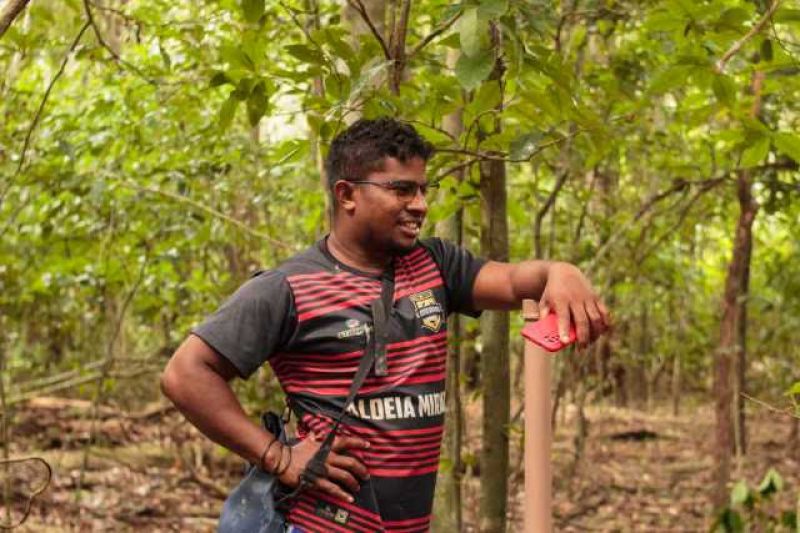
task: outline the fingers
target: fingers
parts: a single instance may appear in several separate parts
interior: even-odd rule
[[[347,455],[331,453],[328,459],[328,464],[332,467],[344,470],[351,474],[356,476],[364,481],[369,478],[369,473],[365,464],[357,458]]]
[[[353,503],[354,497],[337,484],[327,479],[321,478],[316,481],[316,488],[338,499]]]
[[[612,322],[611,316],[609,311],[601,300],[597,300],[596,305],[599,312],[607,329],[611,328]]]
[[[566,302],[555,302],[554,305],[556,315],[558,319],[558,327],[559,335],[563,343],[569,343],[570,307]]]
[[[546,303],[542,300],[539,304],[538,312],[539,314],[537,320],[541,320],[547,317],[550,313],[550,308],[547,303]]]
[[[365,449],[369,447],[369,442],[361,438],[350,436],[336,436],[332,445],[332,450],[338,452],[345,452],[351,449]]]
[[[328,465],[327,468],[327,476],[328,480],[334,481],[339,485],[347,489],[352,493],[356,493],[360,490],[360,486],[359,482],[350,472],[345,469]]]
[[[580,347],[585,347],[590,341],[590,324],[585,306],[581,303],[572,303],[569,308],[576,330],[577,341]]]

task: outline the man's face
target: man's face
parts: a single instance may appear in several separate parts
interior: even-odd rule
[[[362,181],[368,183],[355,183],[349,186],[354,187],[352,198],[352,223],[356,224],[355,229],[365,241],[381,250],[391,253],[401,253],[409,250],[415,245],[427,212],[427,205],[424,194],[424,187],[427,183],[425,172],[425,161],[420,158],[412,158],[404,163],[388,156],[384,161],[383,169],[371,172]]]

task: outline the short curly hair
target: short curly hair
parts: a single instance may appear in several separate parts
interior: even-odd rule
[[[407,123],[388,117],[382,117],[375,119],[360,119],[336,136],[331,144],[325,165],[329,192],[333,191],[334,184],[340,180],[364,180],[370,172],[382,169],[385,157],[393,157],[404,163],[417,156],[427,162],[434,150],[434,146],[418,134],[414,127]]]

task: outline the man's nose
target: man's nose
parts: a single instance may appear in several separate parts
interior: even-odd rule
[[[409,201],[406,207],[408,211],[420,212],[418,213],[425,214],[428,208],[426,199],[424,194],[421,188],[417,188],[413,198]]]

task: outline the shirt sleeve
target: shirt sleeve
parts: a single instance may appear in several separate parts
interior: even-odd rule
[[[484,259],[476,257],[464,248],[438,238],[431,238],[420,242],[432,255],[440,270],[445,283],[448,302],[448,312],[457,312],[476,317],[480,314],[480,310],[476,309],[473,302],[473,291],[474,283],[478,273],[486,262]]]
[[[290,338],[296,323],[296,314],[290,289],[284,275],[276,270],[260,272],[242,285],[223,305],[192,331],[235,366],[242,377],[247,378],[251,375]]]

